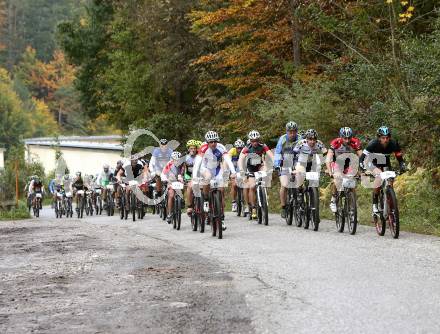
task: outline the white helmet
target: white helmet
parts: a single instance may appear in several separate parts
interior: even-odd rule
[[[176,151],[174,151],[171,156],[172,159],[175,160],[179,160],[181,157],[181,153]]]
[[[237,139],[234,144],[234,147],[237,148],[244,148],[245,144],[241,139]]]
[[[205,134],[205,138],[206,142],[219,142],[219,136],[217,132],[213,131],[209,131]]]
[[[249,132],[248,137],[250,140],[257,140],[261,138],[259,137],[261,137],[259,132],[255,130],[251,130],[253,131]]]

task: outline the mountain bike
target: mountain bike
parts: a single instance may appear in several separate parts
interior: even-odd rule
[[[210,209],[209,212],[209,219],[211,227],[212,232],[212,236],[216,236],[218,231],[218,239],[222,239],[223,235],[223,230],[222,221],[224,217],[222,192],[219,189],[219,185],[218,180],[214,179],[210,181],[209,204]]]
[[[174,194],[174,200],[172,216],[173,216],[173,228],[177,230],[180,230],[181,224],[181,217],[183,202],[182,196],[181,196],[184,186],[184,184],[180,182],[172,182],[171,185],[172,190],[173,188]]]
[[[388,223],[391,233],[394,239],[398,239],[400,232],[400,225],[398,204],[396,195],[393,186],[394,179],[397,177],[397,173],[393,171],[386,170],[379,174],[381,179],[382,179],[382,183],[379,195],[378,205],[379,213],[373,213],[373,222],[375,225],[378,235],[384,236],[386,229],[386,223]]]
[[[42,200],[43,195],[42,194],[41,192],[36,192],[34,195],[32,203],[33,203],[33,210],[34,216],[38,218],[39,216]]]
[[[114,185],[112,184],[110,184],[106,186],[106,193],[105,206],[107,213],[108,216],[113,216],[114,214],[114,210],[115,206],[113,194],[114,189]]]
[[[293,220],[295,217],[296,225],[296,226],[301,227],[303,222],[301,218],[301,215],[298,215],[300,208],[298,208],[297,197],[297,189],[289,185],[287,188],[287,191],[286,206],[285,208],[286,216],[285,220],[288,226],[293,224]],[[289,167],[290,183],[291,185],[295,180],[295,178],[293,174],[292,175],[293,169]]]
[[[85,193],[85,211],[87,216],[93,216],[93,191],[91,190],[87,190]]]
[[[66,213],[66,217],[69,218],[69,217],[72,218],[73,214],[73,205],[72,207],[73,200],[72,193],[70,192],[66,192],[64,198],[64,206]]]
[[[76,195],[76,207],[77,217],[79,218],[83,218],[83,215],[85,207],[85,191],[83,190],[77,190]]]
[[[357,218],[357,198],[355,189],[356,187],[356,177],[352,176],[342,176],[342,190],[337,192],[336,197],[336,209],[335,218],[337,230],[340,234],[344,232],[345,224],[347,224],[350,234],[353,235],[356,233],[358,221]]]
[[[64,204],[64,199],[65,195],[63,191],[56,191],[55,195],[56,199],[55,204],[54,210],[55,209],[56,218],[62,218],[63,214],[66,212]]]
[[[128,218],[129,210],[127,209],[126,196],[126,185],[124,182],[120,182],[122,183],[119,183],[120,195],[119,199],[120,201],[120,219],[123,220],[125,219],[126,221]]]
[[[260,224],[265,223],[263,224],[267,226],[269,222],[268,211],[268,200],[266,184],[264,180],[267,176],[267,173],[264,171],[259,171],[254,173],[256,185],[256,203],[257,215],[258,223]]]
[[[102,193],[102,188],[95,188],[94,193],[94,204],[96,215],[101,215],[102,213],[103,208]]]
[[[244,217],[245,215],[244,211],[245,207],[244,197],[243,188],[238,185],[239,181],[237,178],[237,196],[236,200],[237,208],[237,216],[239,217],[243,214]],[[238,173],[237,176],[238,178]]]
[[[137,209],[137,199],[136,194],[137,188],[139,184],[137,180],[130,180],[128,183],[128,187],[126,188],[126,192],[128,192],[127,201],[128,199],[128,206],[130,213],[131,213],[133,222],[136,221]]]
[[[320,220],[319,215],[319,188],[315,186],[311,186],[311,182],[312,183],[319,181],[320,176],[319,172],[306,172],[305,180],[303,185],[297,189],[297,204],[295,208],[296,212],[295,217],[300,220],[300,222],[297,221],[297,226],[301,226],[301,221],[305,228],[303,229],[309,229],[310,225],[314,231],[318,231],[319,227]]]

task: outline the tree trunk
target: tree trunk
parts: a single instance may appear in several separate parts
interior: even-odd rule
[[[296,67],[299,67],[301,64],[301,32],[299,18],[299,0],[290,0],[291,14],[292,37],[293,62]]]

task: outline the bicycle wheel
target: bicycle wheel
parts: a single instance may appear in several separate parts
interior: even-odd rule
[[[320,222],[319,219],[319,189],[315,187],[311,187],[309,191],[310,191],[310,205],[311,203],[310,210],[310,220],[312,227],[313,231],[318,231]]]
[[[383,212],[383,206],[384,200],[383,196],[383,192],[382,189],[379,195],[378,202],[380,213],[376,214],[373,215],[373,222],[375,225],[377,233],[380,237],[385,235],[386,227],[386,221],[382,214]]]
[[[268,207],[267,192],[265,188],[261,186],[260,187],[259,192],[260,190],[260,195],[261,211],[262,221],[265,226],[268,226],[269,222],[268,211]]]
[[[345,228],[345,222],[346,212],[345,208],[346,200],[345,193],[340,191],[337,195],[336,204],[337,208],[337,212],[335,214],[335,218],[337,230],[339,233],[343,233]]]
[[[38,197],[35,201],[34,213],[35,217],[39,218],[37,217],[39,217],[40,205],[40,201]]]
[[[303,222],[304,226],[304,229],[309,229],[310,221],[310,193],[308,190],[304,192],[305,202],[305,218]]]
[[[180,230],[181,226],[181,222],[182,204],[182,199],[178,196],[177,195],[176,208],[176,214],[177,230]]]
[[[236,200],[237,208],[237,216],[240,217],[242,213],[243,207],[243,190],[240,188],[238,188],[237,191],[237,202]]]
[[[346,199],[346,206],[345,204],[346,209],[345,211],[347,219],[349,232],[352,236],[356,233],[358,221],[357,218],[357,198],[356,193],[353,189],[347,194]]]
[[[396,195],[393,188],[392,187],[388,187],[387,192],[387,196],[386,196],[388,208],[388,215],[386,218],[388,222],[390,229],[392,235],[394,239],[398,239],[400,231],[400,224],[398,206]]]
[[[306,205],[305,196],[303,191],[299,191],[296,197],[296,202],[294,207],[294,211],[296,224],[297,227],[302,227],[303,223],[304,225],[306,224],[307,216],[307,210]]]
[[[80,218],[83,218],[84,209],[85,205],[85,201],[84,197],[81,197],[80,202]]]
[[[285,219],[288,226],[292,225],[294,216],[294,200],[293,193],[292,189],[288,189],[288,192],[286,206],[285,211],[286,209],[286,217]]]
[[[137,221],[136,220],[136,216],[137,212],[136,207],[136,196],[133,189],[130,195],[130,206],[129,206],[131,210],[132,218],[133,222]]]
[[[125,195],[126,194],[122,193],[120,195],[120,217],[122,221],[125,217],[125,206],[126,208],[125,201]]]

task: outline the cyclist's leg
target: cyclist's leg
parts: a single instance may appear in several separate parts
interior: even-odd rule
[[[190,214],[192,213],[193,209],[193,196],[192,185],[192,181],[189,181],[186,188],[186,193],[185,195],[187,203],[187,213]]]

